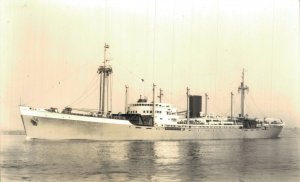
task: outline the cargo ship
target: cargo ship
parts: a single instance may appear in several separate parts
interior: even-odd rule
[[[231,101],[231,116],[224,117],[210,114],[207,113],[207,94],[205,94],[205,113],[202,112],[202,96],[190,95],[190,89],[187,87],[186,98],[186,110],[181,112],[177,111],[176,107],[168,103],[161,102],[162,94],[160,90],[159,95],[159,101],[156,101],[156,85],[153,83],[152,96],[151,102],[145,97],[140,96],[135,103],[127,104],[127,98],[128,86],[125,86],[125,109],[124,113],[112,113],[108,107],[111,96],[108,91],[110,81],[110,77],[113,71],[112,67],[108,64],[108,60],[106,54],[109,48],[109,44],[105,44],[104,49],[104,58],[103,65],[99,66],[97,72],[100,78],[99,99],[99,108],[97,112],[77,110],[75,108],[67,107],[60,111],[56,108],[44,109],[21,105],[19,106],[23,125],[27,138],[58,140],[78,139],[97,140],[199,140],[222,139],[243,139],[266,138],[277,138],[284,127],[284,123],[281,119],[271,118],[251,118],[244,114],[244,109],[245,93],[248,89],[244,82],[244,70],[242,74],[242,81],[238,89],[241,95],[241,113],[236,118],[232,114],[232,98]],[[184,112],[183,116],[179,115]]]

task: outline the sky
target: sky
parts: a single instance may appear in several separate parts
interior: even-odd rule
[[[99,79],[97,75],[97,67],[103,63],[103,47],[106,41],[110,46],[108,57],[113,68],[112,85],[112,112],[124,112],[125,94],[125,85],[129,85],[129,102],[135,102],[142,95],[152,99],[152,83],[157,84],[156,90],[161,88],[164,92],[163,101],[173,104],[180,110],[186,110],[186,87],[189,87],[191,95],[209,95],[208,112],[224,115],[230,115],[230,92],[234,92],[234,115],[240,114],[240,96],[237,91],[240,82],[243,68],[245,68],[245,82],[250,88],[246,98],[246,113],[253,117],[270,117],[281,118],[289,128],[298,126],[300,121],[300,104],[299,15],[299,0],[293,0],[117,0],[101,0],[95,1],[73,0],[2,0],[0,5],[0,77],[0,120],[2,129],[23,129],[18,104],[42,108],[57,107],[62,109],[66,106],[77,108],[98,108],[99,92]]]

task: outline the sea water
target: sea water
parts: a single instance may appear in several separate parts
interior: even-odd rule
[[[73,140],[54,141],[46,140],[28,140],[25,135],[1,135],[1,181],[23,182],[24,181],[44,182],[62,181],[66,182],[105,181],[300,181],[300,134],[299,130],[294,129],[290,131],[284,130],[280,138],[270,139],[228,140],[208,140],[176,141],[105,141]]]

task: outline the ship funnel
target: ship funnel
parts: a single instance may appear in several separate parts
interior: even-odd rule
[[[194,95],[190,95],[189,98],[189,106],[190,110],[189,114],[190,118],[193,118],[200,117],[200,113],[202,110],[202,96]]]

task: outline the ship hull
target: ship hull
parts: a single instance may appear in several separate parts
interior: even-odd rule
[[[49,139],[53,140],[76,139],[101,140],[198,140],[221,139],[243,139],[266,138],[274,138],[278,137],[282,129],[282,126],[271,126],[262,128],[244,129],[233,126],[209,126],[186,128],[178,130],[167,129],[167,128],[156,126],[158,127],[140,126],[132,125],[129,121],[120,119],[114,119],[74,115],[68,114],[54,113],[46,111],[41,111],[23,107],[21,110],[21,116],[25,131],[28,138]]]

